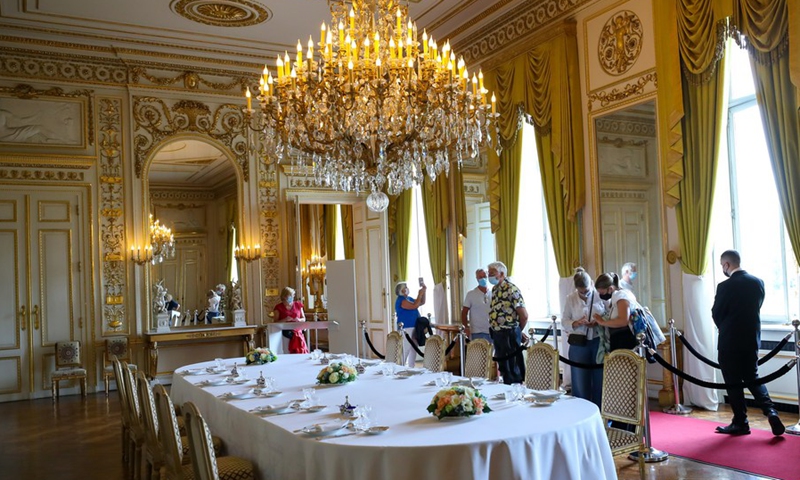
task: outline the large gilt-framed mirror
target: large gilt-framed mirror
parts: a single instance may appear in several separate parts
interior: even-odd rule
[[[656,318],[663,326],[667,322],[669,311],[667,299],[668,280],[664,254],[666,242],[665,219],[662,204],[661,179],[659,166],[655,95],[649,95],[628,104],[590,115],[590,159],[593,183],[595,244],[594,248],[599,271],[621,273],[623,266],[630,262],[636,264],[637,275],[632,282],[632,289],[639,303],[650,308]]]
[[[218,285],[230,286],[231,280],[239,282],[243,279],[233,254],[241,233],[242,183],[239,170],[224,148],[205,138],[188,136],[172,140],[156,150],[145,172],[144,190],[146,209],[144,213],[172,230],[174,237],[174,254],[148,264],[150,283],[162,282],[163,286],[179,305],[170,320],[171,328],[210,326],[225,326],[232,323],[232,315],[227,314],[224,294],[219,307],[219,315],[205,319],[211,291],[219,292]],[[151,326],[156,324],[151,317]]]

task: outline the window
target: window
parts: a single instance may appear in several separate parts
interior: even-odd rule
[[[336,219],[337,217],[335,239],[334,255],[337,260],[345,259],[344,241],[343,220],[341,205],[337,204],[335,207],[336,209]]]
[[[517,233],[512,281],[520,288],[526,301],[526,306],[530,319],[541,319],[548,318],[552,315],[561,315],[559,292],[559,277],[548,222],[533,126],[525,122],[521,134],[523,145],[523,154],[520,178],[519,207],[517,225]]]
[[[428,243],[426,233],[425,219],[421,193],[423,187],[416,184],[413,188],[412,200],[410,237],[408,251],[408,266],[406,280],[412,297],[416,298],[418,287],[418,278],[422,277],[428,288],[426,303],[419,308],[420,314],[424,316],[435,314],[433,292],[434,287],[433,278],[429,257]]]
[[[727,52],[728,97],[727,138],[723,145],[716,183],[714,208],[712,214],[712,263],[709,270],[717,284],[725,279],[718,264],[719,255],[726,249],[735,248],[742,256],[742,265],[746,270],[764,281],[766,295],[761,311],[764,322],[785,322],[797,316],[800,299],[798,288],[798,266],[787,235],[779,203],[760,112],[756,99],[748,52],[731,44]]]

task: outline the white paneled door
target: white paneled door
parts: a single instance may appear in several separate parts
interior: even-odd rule
[[[390,323],[392,317],[394,293],[389,281],[387,225],[386,212],[377,213],[367,209],[365,202],[353,204],[353,215],[358,319],[367,321],[367,329],[375,347],[380,353],[384,354],[386,336],[391,329]],[[367,357],[372,356],[370,352],[365,352]]]
[[[84,331],[87,315],[86,279],[90,278],[91,266],[86,263],[88,256],[88,237],[86,223],[82,217],[86,200],[85,190],[80,188],[57,187],[47,188],[43,187],[31,188],[4,186],[0,195],[0,287],[5,294],[5,301],[0,302],[0,401],[42,397],[50,394],[50,373],[54,366],[54,343],[64,340],[85,340]],[[68,386],[65,381],[63,394],[77,389],[77,384]],[[84,366],[88,364],[84,347]]]
[[[619,275],[622,265],[628,262],[637,263],[639,271],[646,271],[649,264],[648,241],[648,212],[647,203],[643,201],[629,201],[619,202],[604,200],[601,205],[603,260],[603,271],[608,272],[615,272]],[[634,294],[641,305],[651,305],[650,288],[640,274],[640,280],[634,283]]]

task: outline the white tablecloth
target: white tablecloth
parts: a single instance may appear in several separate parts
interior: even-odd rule
[[[224,401],[217,397],[226,392],[242,393],[253,386],[222,386],[201,388],[195,384],[203,380],[218,379],[223,375],[174,375],[171,394],[177,406],[189,400],[197,405],[213,432],[224,440],[228,454],[244,457],[256,463],[257,478],[281,480],[306,479],[387,480],[448,479],[597,479],[616,478],[615,467],[598,409],[594,404],[577,398],[563,399],[548,407],[535,407],[529,404],[507,404],[502,400],[490,400],[491,413],[465,419],[438,420],[425,410],[438,389],[422,385],[435,378],[436,374],[417,375],[407,379],[384,378],[375,365],[353,383],[339,386],[319,386],[317,390],[322,404],[329,407],[318,413],[301,412],[260,417],[247,411],[258,406],[302,399],[302,388],[315,386],[316,375],[323,366],[306,355],[281,355],[274,364],[242,367],[250,379],[258,378],[259,372],[276,379],[281,395],[272,399],[258,398]],[[378,424],[391,427],[387,432],[376,436],[361,434],[317,441],[305,435],[291,433],[308,425],[341,419],[338,409],[346,397],[355,405],[372,405]],[[503,385],[489,384],[480,389],[488,398],[506,389]],[[214,362],[205,362],[187,368],[211,366]]]

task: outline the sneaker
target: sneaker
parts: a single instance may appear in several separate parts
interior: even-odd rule
[[[783,435],[785,431],[785,427],[782,423],[777,413],[768,415],[768,419],[773,435],[778,436]]]

